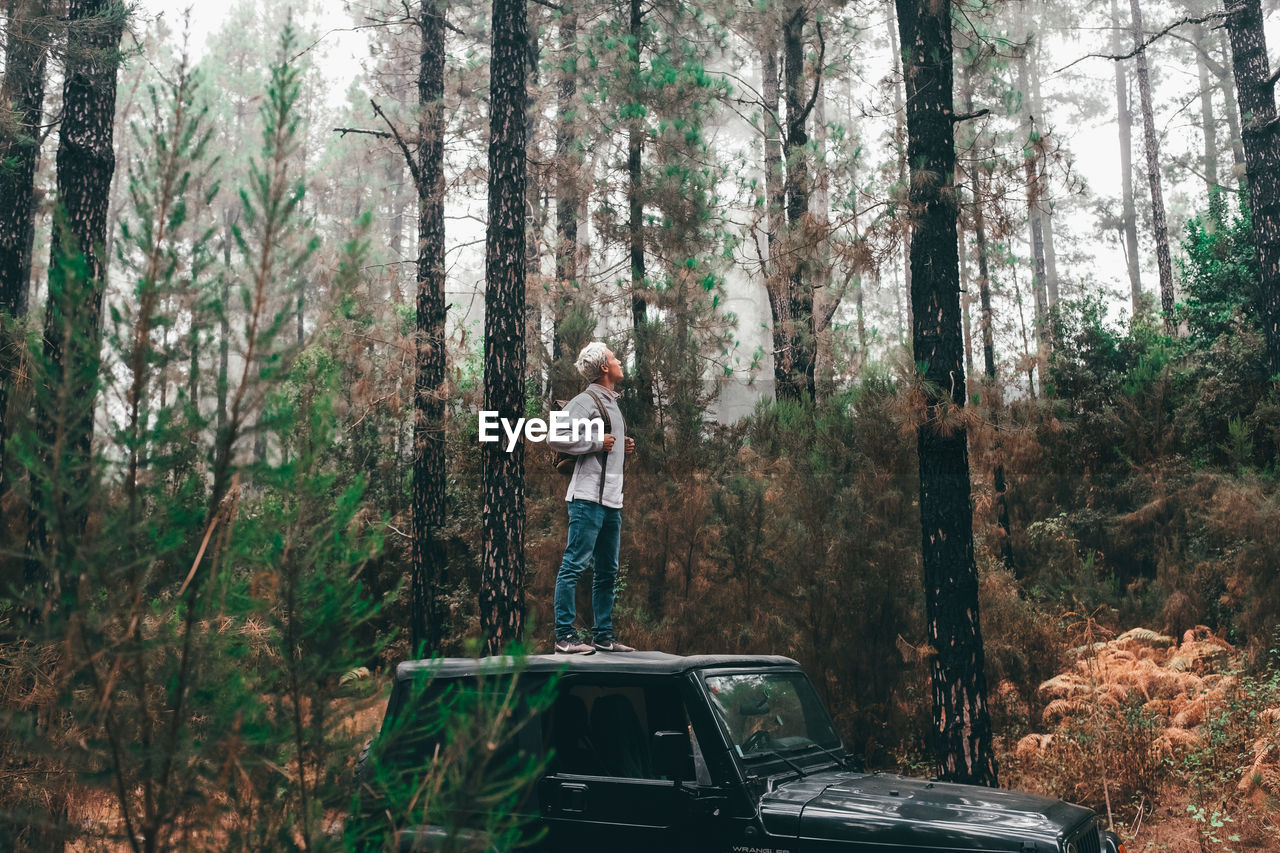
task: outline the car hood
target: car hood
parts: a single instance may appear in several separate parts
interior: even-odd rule
[[[1054,850],[1059,837],[1077,835],[1094,816],[1089,809],[1030,794],[973,786],[930,781],[893,775],[830,771],[817,773],[779,785],[761,799],[762,820],[771,834],[836,841],[905,845],[909,848],[961,850],[1023,850],[1026,842],[1039,842]]]

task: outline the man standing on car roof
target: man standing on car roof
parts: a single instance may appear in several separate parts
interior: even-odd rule
[[[569,521],[568,542],[556,580],[554,602],[556,653],[589,654],[597,650],[607,652],[631,652],[636,650],[613,638],[612,614],[619,561],[625,454],[634,453],[634,440],[627,436],[615,386],[623,379],[622,364],[603,342],[593,341],[580,351],[574,366],[592,384],[570,401],[565,410],[571,422],[586,419],[605,420],[605,427],[602,441],[593,434],[570,436],[551,434],[547,441],[554,449],[578,456],[566,493]],[[594,556],[592,591],[594,644],[583,643],[575,633],[577,581]]]

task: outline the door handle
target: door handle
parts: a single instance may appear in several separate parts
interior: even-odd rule
[[[586,811],[586,796],[589,786],[579,783],[562,783],[561,788],[561,811],[568,813],[581,813]]]

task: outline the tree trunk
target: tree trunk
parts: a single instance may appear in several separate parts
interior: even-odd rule
[[[1151,197],[1153,230],[1156,243],[1162,313],[1166,330],[1172,334],[1174,327],[1174,296],[1171,259],[1160,171],[1158,140],[1155,126],[1146,51],[1142,50],[1136,55],[1136,69],[1139,83],[1140,103],[1143,120],[1147,174]],[[1140,0],[1130,0],[1132,19],[1131,23],[1135,48],[1140,46],[1145,38],[1141,17]]]
[[[528,40],[525,0],[493,0],[490,72],[490,139],[488,163],[488,220],[486,242],[485,342],[484,386],[486,408],[514,424],[524,411],[526,353],[525,342],[525,244],[526,128],[525,119]],[[482,580],[480,614],[488,653],[495,654],[512,642],[522,639],[524,624],[524,446],[519,443],[509,454],[499,442],[482,444]]]
[[[790,311],[789,343],[793,354],[790,374],[779,390],[779,395],[792,399],[813,398],[815,390],[815,336],[813,308],[814,298],[809,259],[813,239],[809,210],[810,186],[807,121],[810,107],[802,90],[804,79],[804,47],[803,36],[807,15],[804,3],[794,2],[788,6],[789,14],[783,28],[783,46],[786,111],[786,177],[785,186],[789,260],[787,264]]]
[[[996,517],[1001,533],[1000,551],[1003,564],[1012,572],[1014,564],[1011,541],[1007,491],[999,427],[1001,396],[996,374],[988,249],[983,193],[980,168],[972,168],[970,175],[973,204],[972,215],[977,265],[980,313],[980,331],[983,349],[985,397],[990,408],[993,434],[993,487]],[[965,113],[970,114],[974,112],[972,76],[966,72],[964,76]],[[975,154],[972,162],[982,162]]]
[[[555,165],[556,199],[556,279],[552,313],[553,335],[551,394],[553,400],[567,399],[577,386],[576,372],[564,363],[567,355],[562,327],[567,311],[575,302],[578,292],[577,248],[578,242],[577,210],[580,202],[579,184],[582,160],[577,148],[577,16],[572,7],[566,4],[559,21],[560,57],[560,71],[557,83],[557,111]]]
[[[780,398],[792,372],[793,355],[788,332],[791,326],[790,301],[788,297],[789,276],[783,267],[789,256],[784,249],[786,227],[785,222],[786,197],[782,158],[782,127],[779,107],[780,97],[777,37],[773,24],[770,20],[761,53],[762,63],[762,97],[764,108],[763,124],[766,206],[766,232],[767,254],[764,275],[771,313],[774,369],[775,396]]]
[[[628,127],[628,173],[629,237],[632,317],[635,348],[634,380],[633,384],[636,403],[633,425],[640,428],[649,423],[654,398],[651,365],[652,355],[649,350],[646,290],[646,272],[644,244],[642,184],[643,178],[642,157],[645,122],[639,106],[642,99],[642,84],[640,80],[643,24],[639,0],[629,0],[629,34],[631,39],[628,51],[630,74],[628,84],[632,106]]]
[[[840,297],[831,288],[831,259],[828,252],[827,235],[830,215],[829,198],[829,174],[825,161],[827,140],[825,92],[820,88],[815,94],[813,111],[815,144],[814,189],[810,202],[816,260],[812,276],[814,343],[813,347],[814,375],[813,391],[815,401],[829,397],[835,389],[835,367],[833,359],[832,319],[839,306]]]
[[[930,662],[933,697],[933,740],[940,779],[995,786],[997,777],[987,699],[975,558],[973,548],[971,495],[966,431],[952,414],[948,428],[939,427],[946,410],[966,403],[958,286],[957,203],[954,184],[955,156],[953,125],[951,9],[949,0],[897,0],[907,99],[908,158],[911,168],[910,196],[912,211],[917,211],[911,251],[914,355],[925,367],[926,410],[918,429],[923,566],[928,640],[935,653]]]
[[[1247,184],[1259,281],[1259,320],[1265,340],[1269,373],[1274,377],[1280,373],[1280,118],[1277,114],[1273,80],[1269,67],[1262,13],[1259,0],[1227,0],[1226,9],[1230,14],[1227,21],[1232,50],[1232,64],[1241,113]]]
[[[1224,97],[1224,110],[1227,120],[1235,172],[1237,179],[1245,170],[1245,159],[1240,122],[1240,113],[1231,61],[1232,53],[1228,32],[1225,26],[1219,30],[1219,34],[1223,60],[1219,81]]]
[[[900,292],[895,292],[895,308],[900,305],[901,292],[906,294],[906,311],[905,326],[899,326],[899,339],[904,340],[903,327],[908,337],[913,326],[911,294],[912,288],[912,273],[910,261],[910,246],[912,238],[912,221],[910,216],[905,216],[903,221],[901,238],[902,264],[905,282]],[[907,185],[906,128],[903,95],[905,80],[901,86],[894,82],[893,91],[895,118],[894,139],[897,157],[898,183],[905,193]],[[903,74],[903,52],[900,47],[897,27],[895,2],[890,1],[888,27],[895,77]],[[896,316],[901,318],[902,310],[896,310]]]
[[[526,89],[526,152],[527,170],[525,200],[528,222],[525,233],[526,271],[526,342],[533,347],[534,370],[538,378],[537,387],[547,387],[550,382],[550,367],[548,353],[542,343],[543,300],[537,294],[545,285],[541,269],[542,242],[547,222],[548,208],[544,184],[547,179],[546,158],[541,149],[539,131],[540,114],[538,100],[540,85],[540,21],[545,9],[537,3],[526,6],[529,51],[528,55],[529,71]],[[530,288],[535,296],[529,298]]]
[[[968,264],[966,238],[963,219],[957,221],[958,250],[960,267],[960,283],[961,313],[963,332],[964,358],[966,380],[966,393],[970,391],[969,386],[976,374],[973,361],[973,353],[972,332],[970,318],[970,281]],[[958,170],[956,184],[960,183]]]
[[[1217,142],[1212,99],[1213,88],[1210,81],[1210,72],[1203,55],[1207,48],[1207,32],[1203,25],[1196,25],[1193,31],[1193,37],[1197,47],[1196,51],[1198,82],[1200,90],[1200,114],[1203,145],[1203,156],[1204,178],[1209,196],[1219,190]]]
[[[9,4],[5,53],[5,73],[0,88],[0,105],[14,111],[0,126],[0,214],[0,497],[8,491],[6,447],[9,429],[8,400],[16,384],[23,322],[27,312],[36,206],[34,180],[38,162],[45,82],[44,78],[49,39],[46,0],[14,0]]]
[[[1115,71],[1115,87],[1119,136],[1122,208],[1121,230],[1131,291],[1131,301],[1133,316],[1138,316],[1142,309],[1142,290],[1138,250],[1136,209],[1133,190],[1132,149],[1132,122],[1128,96],[1128,82],[1124,63],[1118,61],[1114,63]],[[1114,55],[1121,54],[1121,24],[1117,0],[1111,0],[1112,41],[1111,48]]]
[[[444,422],[445,338],[446,310],[445,296],[444,143],[445,126],[443,105],[445,57],[444,10],[438,0],[423,0],[420,11],[421,49],[418,82],[419,103],[418,194],[418,239],[415,350],[413,475],[412,480],[412,558],[410,584],[410,652],[418,658],[440,650],[444,636],[444,612],[439,594],[447,583],[447,567],[440,532],[445,520],[446,480]]]
[[[1039,182],[1038,205],[1044,247],[1047,305],[1051,309],[1057,305],[1059,297],[1059,282],[1056,264],[1056,252],[1054,244],[1053,214],[1045,198],[1048,188],[1042,171]],[[1048,127],[1045,109],[1041,95],[1040,52],[1039,40],[1033,46],[1032,54],[1029,60],[1029,68],[1033,114],[1039,119],[1042,126]]]
[[[47,387],[36,393],[35,421],[42,467],[58,480],[37,485],[27,546],[28,580],[34,580],[42,553],[47,566],[56,563],[61,546],[73,547],[84,528],[88,508],[80,501],[92,467],[91,450],[100,354],[102,300],[105,286],[108,203],[115,162],[113,143],[118,49],[127,12],[113,0],[70,0],[62,117],[56,161],[57,210],[51,241],[44,342]],[[52,538],[46,524],[55,523]]]
[[[1028,48],[1019,53],[1017,61],[1018,85],[1023,97],[1022,121],[1025,126],[1026,140],[1023,153],[1023,164],[1026,187],[1026,204],[1033,275],[1032,288],[1035,304],[1035,327],[1041,371],[1046,360],[1048,343],[1047,312],[1048,308],[1047,283],[1047,271],[1040,199],[1041,191],[1039,172],[1040,151],[1030,91],[1027,52]],[[1019,29],[1023,27],[1019,13]]]

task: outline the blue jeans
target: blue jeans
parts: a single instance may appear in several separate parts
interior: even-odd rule
[[[569,525],[567,547],[557,576],[554,597],[555,630],[557,639],[575,635],[574,626],[576,615],[576,588],[578,580],[594,555],[592,594],[595,640],[612,639],[612,617],[620,549],[621,510],[582,499],[574,499],[568,505]]]

